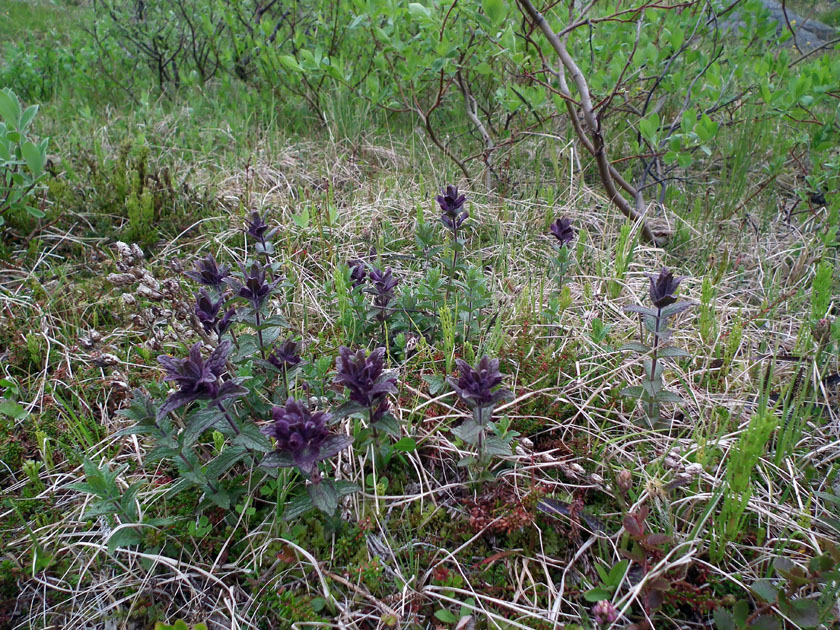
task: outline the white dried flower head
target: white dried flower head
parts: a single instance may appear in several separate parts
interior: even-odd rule
[[[150,273],[144,272],[141,279],[141,283],[146,286],[155,291],[160,291],[160,284]]]
[[[125,305],[130,306],[136,305],[136,299],[134,295],[129,293],[123,293],[121,296],[121,300]]]
[[[117,241],[114,245],[115,249],[116,249],[120,259],[125,260],[132,258],[132,254],[130,246],[125,243],[121,241]]]
[[[698,463],[693,463],[686,466],[685,472],[690,475],[697,476],[701,475],[704,471],[702,464]]]
[[[126,286],[135,283],[136,279],[132,274],[126,273],[112,273],[107,276],[107,280],[111,283],[117,286]]]
[[[142,284],[136,289],[136,294],[141,297],[153,301],[161,301],[164,297],[158,292],[144,284]]]

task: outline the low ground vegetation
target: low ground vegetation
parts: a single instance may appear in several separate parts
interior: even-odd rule
[[[167,0],[140,2],[36,0],[0,6],[0,462],[0,626],[12,628],[634,628],[831,628],[840,620],[840,449],[838,275],[840,59],[834,41],[798,43],[802,18],[837,29],[836,2],[780,3],[799,18],[773,22],[763,2],[560,3],[555,6],[500,0],[406,3]]]

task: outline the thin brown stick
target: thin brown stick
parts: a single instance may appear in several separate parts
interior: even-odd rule
[[[545,19],[536,9],[530,0],[517,0],[523,10],[540,29],[560,59],[564,70],[558,72],[557,76],[563,92],[571,99],[571,92],[565,79],[565,71],[569,72],[580,96],[580,112],[588,129],[588,134],[578,117],[578,112],[567,98],[566,103],[574,130],[584,146],[595,158],[601,180],[610,200],[627,218],[639,222],[644,240],[660,246],[665,239],[655,234],[643,216],[644,203],[640,191],[623,180],[614,177],[615,169],[611,165],[608,159],[600,122],[595,114],[588,85],[582,72],[567,50],[563,41],[558,37]],[[616,181],[634,197],[635,208],[620,194],[616,186]]]

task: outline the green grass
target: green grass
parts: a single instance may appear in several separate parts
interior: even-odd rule
[[[88,11],[85,7],[52,0],[6,0],[0,8],[0,45],[6,42],[15,42],[26,37],[44,38],[48,34],[55,34],[63,41],[72,34],[78,32]]]

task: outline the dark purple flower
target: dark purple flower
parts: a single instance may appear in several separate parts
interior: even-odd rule
[[[457,380],[448,376],[447,381],[465,403],[476,408],[482,408],[492,406],[501,400],[510,396],[512,392],[503,388],[497,388],[502,384],[503,376],[499,370],[499,360],[483,356],[475,368],[471,367],[467,362],[460,359],[455,359],[461,376]]]
[[[239,264],[244,278],[244,283],[235,279],[230,282],[234,289],[237,296],[250,301],[255,309],[259,309],[265,300],[280,281],[279,277],[273,281],[267,280],[267,267],[254,260],[251,267],[247,268],[243,265]]]
[[[178,359],[167,355],[159,356],[158,361],[167,371],[164,381],[174,381],[179,387],[179,391],[169,396],[158,412],[158,417],[162,417],[174,410],[197,400],[206,399],[216,402],[226,399],[240,396],[247,391],[230,380],[223,382],[222,378],[226,370],[227,358],[231,350],[231,341],[225,340],[204,360],[201,354],[201,343],[196,343],[191,347],[188,358]]]
[[[225,280],[229,276],[230,268],[227,266],[219,266],[211,253],[195,262],[193,271],[187,271],[183,274],[194,280],[200,284],[220,289]]]
[[[344,385],[349,389],[351,400],[367,408],[377,407],[387,398],[387,394],[397,392],[396,378],[387,375],[384,368],[385,347],[376,348],[367,356],[363,348],[354,352],[342,345],[339,349],[339,356],[337,360],[337,374],[334,380],[335,384]],[[387,410],[386,406],[379,415],[380,419]],[[372,423],[377,420],[371,417]]]
[[[357,259],[349,261],[351,284],[355,289],[365,283],[367,271],[365,263],[362,261]]]
[[[657,308],[662,308],[671,304],[677,301],[676,292],[680,283],[685,277],[674,277],[672,272],[663,267],[658,276],[653,274],[647,274],[650,281],[649,295],[652,302]]]
[[[373,302],[374,306],[380,310],[377,318],[381,319],[385,319],[385,310],[394,298],[394,290],[398,283],[397,279],[393,277],[391,268],[387,268],[383,271],[371,266],[370,274],[370,278],[373,285],[374,298]]]
[[[268,361],[279,370],[283,371],[291,368],[297,365],[301,362],[301,358],[299,354],[299,344],[290,338],[280,344],[278,344],[268,356]]]
[[[467,211],[462,209],[466,200],[465,195],[460,195],[457,186],[448,185],[436,199],[442,211],[441,222],[450,230],[454,232],[461,227],[463,223],[469,216]]]
[[[329,413],[321,411],[312,411],[304,404],[289,397],[284,406],[273,406],[272,411],[273,423],[261,429],[262,433],[275,439],[277,453],[291,457],[292,463],[308,476],[313,473],[318,462],[333,456],[348,446],[353,440],[348,436],[330,435],[327,426],[331,418]]]
[[[571,225],[571,219],[564,217],[556,220],[551,224],[550,229],[551,232],[559,242],[561,247],[569,245],[576,235],[576,231]]]
[[[264,221],[259,212],[254,211],[246,221],[247,233],[255,238],[259,241],[264,243],[266,240],[271,238],[276,233],[277,228],[269,230],[269,225]]]
[[[198,319],[207,332],[215,332],[219,337],[228,329],[232,322],[232,318],[237,310],[233,307],[227,310],[223,316],[219,317],[220,310],[226,298],[223,294],[217,301],[213,301],[205,289],[202,289],[196,302],[195,312]]]

